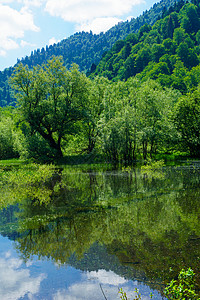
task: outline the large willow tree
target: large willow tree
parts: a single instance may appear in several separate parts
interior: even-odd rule
[[[15,96],[24,121],[25,121],[29,124],[32,134],[36,133],[44,139],[54,151],[58,157],[63,157],[62,144],[68,135],[74,133],[76,126],[76,122],[83,119],[86,114],[86,109],[88,94],[88,80],[84,74],[79,72],[77,65],[73,65],[70,71],[66,69],[61,58],[59,57],[53,57],[46,65],[38,66],[31,69],[21,64],[16,67],[11,79],[11,85],[15,92]]]

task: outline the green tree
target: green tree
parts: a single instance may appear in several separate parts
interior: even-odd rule
[[[192,68],[190,72],[188,74],[186,78],[186,81],[191,90],[192,90],[196,89],[198,85],[200,82],[200,65],[197,66]]]
[[[175,65],[174,63],[174,67],[171,78],[172,78],[172,83],[171,85],[173,88],[178,90],[184,94],[187,92],[187,88],[186,83],[184,79],[185,78],[187,73],[187,69],[185,67],[183,63],[180,59],[177,59]]]
[[[15,95],[18,101],[18,105],[24,121],[28,123],[31,129],[32,134],[37,133],[45,140],[54,151],[56,156],[61,157],[63,156],[62,147],[63,140],[67,139],[67,135],[73,134],[76,130],[76,122],[83,119],[86,114],[86,110],[88,95],[88,80],[85,75],[79,72],[77,65],[73,65],[68,72],[64,66],[62,59],[53,57],[46,65],[34,67],[31,71],[28,67],[21,64],[17,66],[11,78],[11,85],[15,92]]]
[[[159,150],[166,149],[166,144],[169,149],[172,145],[172,142],[175,138],[175,132],[174,128],[170,119],[170,115],[175,102],[177,101],[179,94],[178,92],[171,89],[163,89],[160,84],[152,80],[148,80],[148,81],[142,84],[138,92],[138,108],[137,112],[139,120],[138,130],[139,142],[143,157],[145,160],[150,154],[150,158],[154,154]]]
[[[176,46],[172,39],[168,38],[164,40],[163,43],[162,43],[165,49],[165,51],[166,53],[171,55],[175,53]]]
[[[174,114],[174,121],[175,125],[181,136],[181,141],[184,148],[184,149],[189,150],[189,151],[191,155],[196,157],[200,157],[200,85],[195,92],[187,95],[183,97],[181,97],[177,104],[176,103]]]
[[[180,28],[176,28],[174,31],[173,36],[173,41],[178,45],[180,45],[181,42],[183,42],[186,36],[185,31],[184,29],[179,27]]]
[[[197,66],[199,64],[199,60],[194,50],[194,49],[189,48],[185,40],[184,42],[180,43],[179,47],[177,49],[177,53],[179,57],[180,57],[184,64],[188,69],[192,69],[190,68]]]
[[[163,45],[161,44],[153,44],[152,49],[152,56],[154,61],[158,63],[160,58],[165,54],[165,50]]]
[[[98,123],[102,114],[104,109],[103,102],[104,96],[106,89],[108,89],[111,84],[108,79],[107,79],[103,77],[97,77],[92,81],[90,81],[90,88],[89,86],[90,91],[88,94],[87,112],[87,116],[81,121],[78,134],[83,136],[83,141],[84,145],[83,150],[87,152],[87,153],[91,153],[94,149],[99,135]]]
[[[131,163],[135,160],[136,152],[136,138],[135,134],[136,132],[135,128],[136,122],[136,107],[135,105],[138,86],[138,82],[134,78],[130,78],[127,82],[121,82],[113,83],[106,92],[104,98],[104,110],[99,123],[99,128],[100,134],[101,144],[103,151],[108,159],[116,163],[120,161],[124,163],[124,164]]]
[[[187,33],[195,33],[199,30],[200,20],[198,14],[198,7],[191,3],[188,3],[181,9],[179,17],[182,29],[183,27]]]
[[[138,73],[142,71],[143,71],[143,69],[147,66],[151,59],[151,50],[149,46],[148,46],[144,48],[142,48],[142,49],[138,51],[135,61],[135,66],[136,70]]]
[[[26,150],[25,149],[25,139],[20,128],[17,128],[16,123],[15,116],[16,118],[16,109],[9,107],[5,107],[7,108],[0,109],[0,159],[19,158],[20,156],[24,156]]]
[[[19,155],[14,146],[14,141],[12,121],[10,118],[7,118],[0,121],[0,159],[4,159],[18,157]]]
[[[198,45],[200,45],[200,30],[198,30],[198,31],[195,37],[196,37],[196,42],[197,40]]]
[[[174,29],[175,25],[174,26],[174,21],[171,15],[169,16],[168,16],[165,18],[164,19],[162,23],[162,26],[161,27],[163,35],[165,39],[168,38],[172,38],[173,36]]]

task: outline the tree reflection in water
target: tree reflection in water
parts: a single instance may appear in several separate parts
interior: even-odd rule
[[[18,203],[16,211],[11,207],[6,210],[11,212],[11,218],[15,226],[15,233],[16,247],[22,257],[25,261],[36,255],[40,258],[50,259],[58,264],[62,265],[67,263],[86,271],[96,271],[100,269],[110,270],[126,278],[145,282],[152,287],[162,291],[164,284],[176,276],[183,267],[191,267],[197,275],[197,280],[200,288],[200,265],[199,261],[200,253],[200,223],[199,218],[200,212],[199,201],[200,197],[199,168],[191,166],[181,167],[166,167],[163,171],[164,176],[148,180],[148,176],[141,175],[139,168],[132,171],[103,171],[97,169],[89,172],[85,169],[71,168],[57,169],[52,166],[46,167],[45,171],[36,165],[31,171],[30,180],[25,175],[20,177],[20,169],[17,176],[20,180],[16,181],[16,175],[9,174],[1,176],[7,184],[5,189],[2,184],[0,199],[3,207],[7,203]],[[2,218],[1,228],[5,225],[6,220]],[[22,177],[27,178],[23,183]],[[33,173],[37,171],[37,176]],[[5,211],[0,214],[5,215]]]

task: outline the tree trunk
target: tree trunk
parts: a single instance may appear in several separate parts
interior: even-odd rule
[[[57,143],[54,139],[51,132],[48,133],[48,134],[44,132],[43,131],[41,128],[38,128],[37,130],[42,137],[47,141],[51,148],[54,148],[52,149],[56,150],[56,155],[60,158],[64,157],[63,156],[63,154],[61,148],[61,137],[59,137]]]
[[[143,159],[146,160],[147,156],[147,145],[148,145],[147,141],[143,141],[142,145],[143,143]]]

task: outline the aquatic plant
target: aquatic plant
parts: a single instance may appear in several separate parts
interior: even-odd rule
[[[177,280],[171,280],[169,284],[167,286],[164,291],[164,293],[168,298],[166,299],[171,300],[175,300],[173,299],[182,300],[200,300],[195,290],[195,274],[191,268],[186,269],[188,270],[182,269],[180,272]],[[129,300],[125,291],[124,292],[122,288],[119,290],[120,298],[120,299],[125,300]],[[134,296],[133,300],[142,300],[141,294],[140,294],[138,289],[136,287],[135,291],[136,295]],[[152,292],[150,295],[150,299],[154,298],[153,297]]]
[[[152,180],[152,178],[163,179],[164,179],[164,175],[162,171],[162,167],[163,168],[165,164],[164,165],[164,160],[155,161],[150,159],[148,159],[145,165],[141,166],[141,174],[145,176],[144,177],[150,180]]]
[[[42,204],[43,203],[47,203],[50,201],[50,197],[52,193],[51,187],[49,188],[48,184],[52,179],[56,171],[55,166],[51,165],[45,165],[29,164],[18,169],[12,168],[8,171],[5,167],[0,170],[0,187],[1,191],[0,198],[0,207],[2,208],[15,203],[20,202],[25,199],[34,199],[34,202],[38,201]]]
[[[170,299],[187,300],[198,300],[200,299],[196,293],[195,288],[195,274],[191,268],[186,269],[188,270],[182,269],[180,272],[177,280],[172,280],[166,288],[164,292],[166,296]]]
[[[122,288],[119,290],[120,298],[123,300],[129,300],[129,298],[127,296],[126,292],[124,292]],[[141,295],[139,292],[139,289],[136,288],[135,291],[135,295],[133,299],[134,300],[142,300]],[[150,299],[154,298],[153,297],[153,295],[154,294],[150,293]]]

